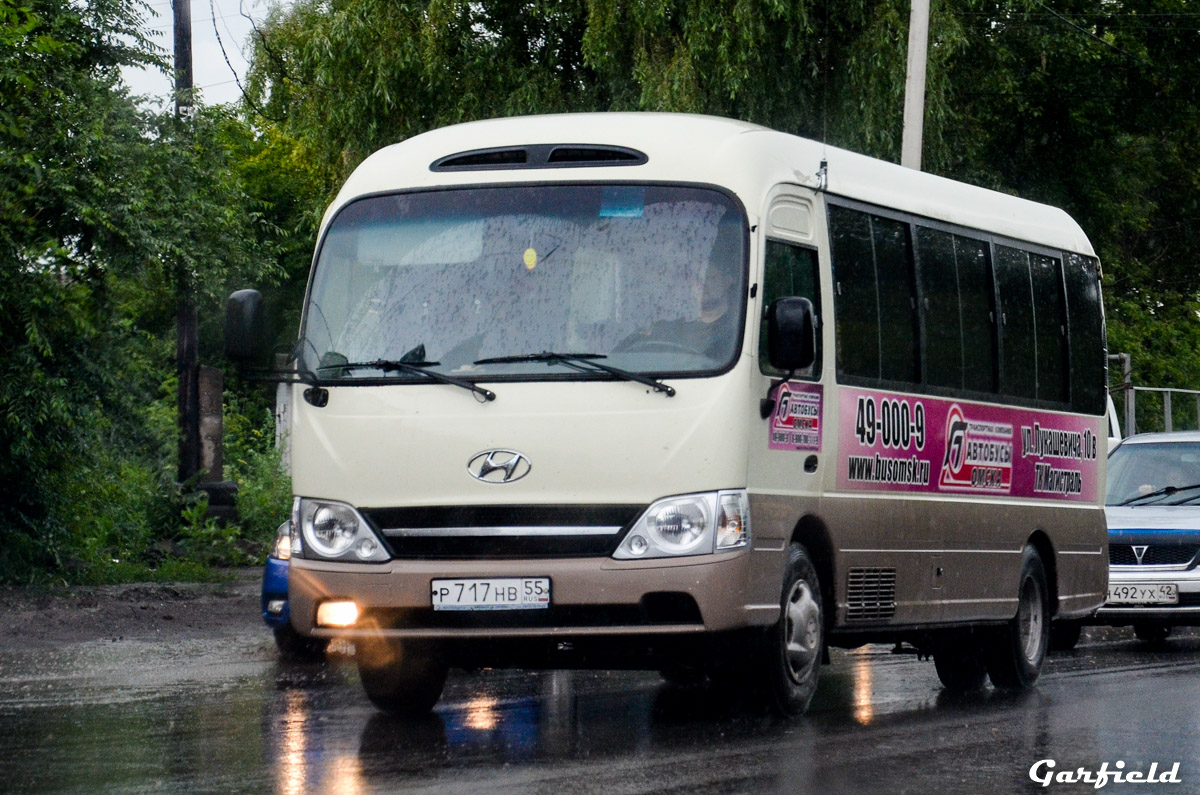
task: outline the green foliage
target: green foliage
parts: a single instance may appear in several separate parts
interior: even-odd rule
[[[155,63],[156,58],[138,31],[139,0],[0,0],[0,445],[7,453],[0,457],[0,533],[7,545],[0,561],[0,580],[24,579],[43,571],[95,582],[111,576],[113,567],[150,567],[162,561],[164,545],[177,534],[179,495],[171,477],[176,446],[172,395],[160,391],[173,368],[175,305],[181,293],[194,295],[202,317],[217,317],[230,284],[278,280],[285,272],[276,256],[289,236],[268,221],[269,206],[249,193],[237,164],[252,160],[257,139],[228,110],[205,110],[187,122],[137,107],[119,83],[121,65]],[[209,333],[203,355],[215,353],[215,334]]]
[[[181,541],[190,558],[199,562],[212,565],[233,565],[253,563],[255,558],[240,547],[241,536],[236,526],[225,524],[209,515],[209,498],[203,491],[190,496],[190,503],[181,512],[182,525],[181,532]]]
[[[6,542],[0,581],[42,570],[91,581],[246,560],[259,555],[288,509],[289,487],[275,451],[266,394],[233,382],[227,397],[227,476],[239,481],[239,527],[208,523],[172,482],[176,441],[172,352],[176,297],[189,292],[200,306],[202,358],[216,360],[223,298],[232,287],[264,286],[284,337],[294,326],[322,207],[345,175],[372,150],[438,126],[490,116],[589,110],[673,110],[738,117],[889,159],[899,155],[909,4],[898,0],[817,4],[809,0],[416,0],[303,0],[275,7],[254,44],[246,122],[229,109],[206,109],[186,123],[138,108],[119,85],[118,68],[158,59],[137,28],[140,0],[0,0],[0,443],[9,454],[0,458],[0,530]],[[1065,207],[1087,229],[1104,263],[1110,349],[1131,352],[1139,384],[1200,386],[1200,271],[1193,258],[1200,214],[1200,74],[1185,0],[1067,1],[1050,7],[1038,0],[965,0],[932,7],[923,163],[926,170]]]
[[[290,517],[292,497],[291,481],[284,469],[280,449],[276,447],[272,411],[258,403],[227,391],[226,397],[225,450],[226,477],[238,482],[237,506],[241,534],[256,545],[254,554],[261,556],[273,541],[277,526]]]
[[[429,0],[399,5],[372,0],[305,0],[276,8],[256,43],[251,72],[254,95],[274,124],[317,160],[316,168],[334,184],[371,150],[437,126],[489,116],[572,110],[657,110],[699,112],[741,118],[885,158],[899,159],[910,4],[896,0],[820,4],[805,0],[590,0],[583,2]],[[1200,386],[1200,334],[1196,332],[1200,273],[1193,259],[1200,213],[1200,73],[1186,0],[1069,1],[1048,6],[1040,0],[967,0],[932,4],[923,155],[926,170],[1065,207],[1088,231],[1104,265],[1112,349],[1132,351],[1140,383]],[[1179,333],[1161,334],[1164,322]]]

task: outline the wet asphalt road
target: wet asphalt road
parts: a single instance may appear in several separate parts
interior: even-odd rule
[[[281,664],[265,630],[236,638],[86,642],[51,650],[0,647],[0,791],[247,792],[574,792],[1096,792],[1094,784],[1052,783],[1043,790],[1028,775],[1038,760],[1055,759],[1057,771],[1125,764],[1125,770],[1169,769],[1177,761],[1179,785],[1107,784],[1108,792],[1200,792],[1200,633],[1188,632],[1154,651],[1132,639],[1130,631],[1089,630],[1076,652],[1052,655],[1036,690],[1016,696],[989,690],[968,698],[951,698],[941,690],[932,664],[878,645],[834,653],[809,716],[788,722],[750,713],[704,690],[669,687],[654,673],[489,671],[453,673],[435,713],[422,721],[393,719],[377,713],[361,693],[353,663],[337,649],[326,664]]]

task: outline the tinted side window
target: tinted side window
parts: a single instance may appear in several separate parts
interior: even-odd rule
[[[1065,402],[1068,398],[1067,387],[1067,350],[1065,305],[1060,262],[1054,258],[1034,254],[1030,255],[1030,271],[1034,302],[1034,313],[1037,337],[1037,395],[1038,399]]]
[[[820,376],[821,354],[821,344],[820,299],[816,252],[811,249],[769,239],[766,244],[763,295],[763,309],[779,298],[795,296],[808,298],[818,313],[816,328],[816,358],[811,369],[801,372],[802,376],[815,378]],[[764,321],[760,334],[759,356],[760,368],[763,372],[775,374],[779,372],[768,363],[767,356],[766,325]]]
[[[916,244],[924,313],[926,384],[991,392],[995,387],[995,345],[992,304],[993,290],[987,242],[926,228],[918,228]]]
[[[1033,399],[1037,396],[1035,330],[1033,314],[1033,300],[1027,253],[999,245],[996,249],[996,272],[1000,298],[1001,368],[1001,392],[1008,395]]]
[[[1099,277],[1099,267],[1097,259],[1069,253],[1064,263],[1070,335],[1071,400],[1074,410],[1095,414],[1103,414],[1106,408],[1105,393],[1106,352],[1104,347],[1105,333]]]
[[[963,338],[963,388],[994,393],[996,387],[996,330],[994,306],[995,294],[988,244],[982,241],[955,235]]]
[[[998,245],[997,250],[997,275],[1000,289],[1002,345],[1002,392],[1014,396],[1060,402],[1067,401],[1067,360],[1065,304],[1059,260]]]
[[[917,381],[916,334],[916,312],[907,224],[836,206],[829,209],[832,251],[836,290],[838,368],[844,374],[869,378],[913,382]]]
[[[838,372],[879,378],[879,310],[872,238],[869,218],[866,214],[835,206],[829,208],[832,259],[835,270],[835,293]]]
[[[872,217],[879,291],[881,336],[880,377],[884,379],[914,383],[919,381],[917,350],[917,310],[908,224],[888,219]]]

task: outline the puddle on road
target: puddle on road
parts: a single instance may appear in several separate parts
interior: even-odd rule
[[[989,763],[1017,782],[1039,754],[1075,755],[1080,764],[1117,757],[1150,759],[1166,741],[1147,727],[1179,724],[1177,692],[1150,715],[1130,708],[1139,696],[1126,687],[1126,700],[1100,708],[1079,704],[1075,681],[1103,656],[1145,662],[1144,650],[1116,648],[1052,659],[1042,689],[1017,699],[993,691],[957,700],[940,689],[932,664],[877,646],[834,652],[808,718],[789,722],[764,716],[707,689],[666,686],[654,673],[493,671],[453,673],[437,711],[421,720],[396,719],[376,712],[361,692],[351,658],[336,653],[332,662],[302,665],[278,663],[268,637],[221,645],[189,641],[172,644],[130,642],[83,644],[46,654],[0,649],[0,789],[23,791],[158,791],[349,792],[403,789],[561,790],[565,783],[581,793],[606,789],[651,790],[665,784],[737,791],[777,787],[781,781],[856,781],[867,774],[859,756],[875,757],[879,775],[954,775],[962,751],[941,752],[979,738],[970,775],[987,777]],[[1195,721],[1182,720],[1190,737]]]

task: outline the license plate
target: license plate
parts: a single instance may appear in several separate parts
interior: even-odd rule
[[[550,579],[546,577],[438,579],[431,582],[431,597],[434,610],[503,610],[542,609],[550,607]]]
[[[1178,604],[1178,585],[1174,583],[1122,583],[1114,584],[1110,583],[1107,603],[1112,604]]]

